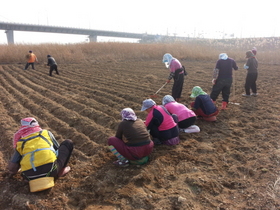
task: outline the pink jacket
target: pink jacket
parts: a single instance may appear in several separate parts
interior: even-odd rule
[[[179,60],[175,59],[174,58],[171,62],[170,67],[169,65],[170,72],[174,72],[173,73],[178,69],[182,68],[182,65]]]
[[[184,105],[175,101],[174,101],[166,104],[165,107],[171,114],[176,114],[178,116],[178,120],[179,122],[183,120],[188,119],[188,118],[196,116],[196,115],[193,111],[189,109]]]
[[[158,119],[159,127],[158,125],[158,130],[161,131],[168,130],[176,126],[178,124],[176,123],[175,123],[172,116],[164,110],[161,106],[155,105],[152,108],[152,109],[148,114],[146,118],[145,124],[148,128],[153,118],[154,118]]]

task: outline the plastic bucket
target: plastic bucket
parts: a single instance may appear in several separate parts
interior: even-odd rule
[[[36,192],[45,190],[50,188],[54,186],[54,177],[43,177],[41,178],[40,178],[29,181],[30,192]]]

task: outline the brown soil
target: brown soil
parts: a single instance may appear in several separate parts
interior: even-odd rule
[[[0,169],[0,197],[1,209],[100,209],[105,210],[122,209],[126,210],[145,209],[167,210],[174,209],[239,209],[280,209],[279,170],[280,153],[279,146],[279,125],[280,77],[279,66],[260,64],[258,81],[259,97],[242,98],[246,73],[241,62],[237,63],[240,69],[235,73],[235,99],[231,96],[232,101],[241,105],[229,104],[229,109],[221,111],[216,122],[196,121],[202,132],[194,134],[180,134],[181,144],[172,147],[163,145],[155,147],[148,164],[141,166],[132,165],[126,168],[117,168],[111,163],[116,159],[107,148],[106,142],[109,136],[113,136],[121,119],[120,112],[124,107],[131,107],[141,119],[145,119],[145,113],[140,112],[142,101],[155,93],[164,83],[169,72],[159,60],[148,61],[122,61],[118,62],[69,65],[59,65],[60,75],[48,76],[48,68],[38,64],[35,70],[23,70],[24,64],[6,65],[0,66],[0,130],[1,134]],[[69,164],[72,169],[66,176],[58,180],[52,189],[36,193],[30,193],[28,183],[23,183],[20,173],[10,179],[7,175],[5,168],[12,154],[12,138],[19,126],[20,119],[29,116],[37,118],[42,128],[51,130],[59,142],[65,139],[73,139],[75,148]],[[188,72],[183,91],[182,103],[191,104],[190,93],[193,86],[200,86],[209,93],[211,89],[211,75],[215,62],[182,61]],[[155,100],[159,105],[163,96],[171,92],[171,83],[161,90]],[[219,97],[218,104],[222,103]]]

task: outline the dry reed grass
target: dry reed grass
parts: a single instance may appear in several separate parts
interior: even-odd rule
[[[31,50],[36,54],[40,62],[46,62],[46,57],[49,53],[56,59],[58,63],[72,63],[108,61],[133,60],[138,59],[142,60],[151,59],[161,59],[164,53],[170,53],[175,57],[179,59],[209,61],[217,60],[219,54],[225,52],[237,61],[245,61],[245,52],[255,46],[259,50],[257,55],[259,62],[270,64],[280,64],[279,57],[280,53],[279,44],[279,38],[251,38],[249,39],[210,40],[204,39],[191,39],[184,42],[139,44],[140,43],[94,43],[64,44],[53,44],[25,45],[21,44],[11,45],[0,45],[0,63],[26,63],[25,56],[28,51]]]
[[[273,199],[275,202],[276,204],[280,197],[280,177],[278,177],[275,182],[268,183],[267,187],[267,191],[266,192],[268,197]]]

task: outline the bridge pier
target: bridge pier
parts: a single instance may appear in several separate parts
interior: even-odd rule
[[[7,38],[8,44],[14,44],[14,35],[13,30],[7,30],[5,31]]]
[[[97,42],[97,35],[89,35],[89,37],[88,37],[90,42]]]

